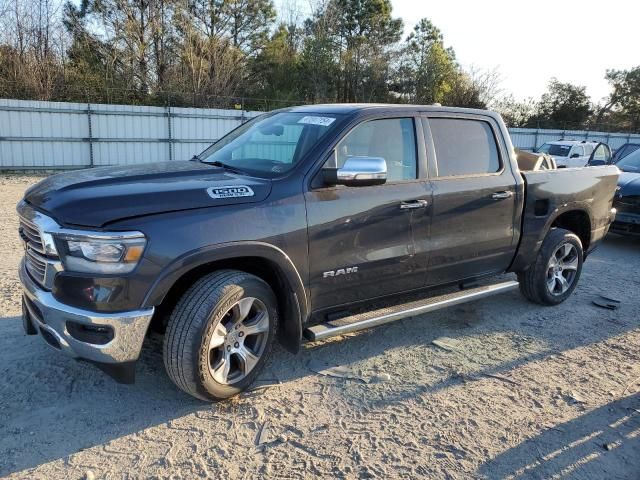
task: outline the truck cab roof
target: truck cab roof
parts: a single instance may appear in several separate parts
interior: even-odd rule
[[[557,141],[553,141],[545,142],[546,144],[555,145],[565,145],[570,146],[584,144],[595,144],[601,143],[596,141],[576,140],[559,140]]]
[[[297,113],[314,113],[337,114],[378,113],[419,111],[422,112],[431,112],[475,114],[489,116],[496,118],[500,118],[499,114],[489,110],[475,109],[456,107],[449,107],[437,105],[392,104],[360,103],[344,103],[342,104],[326,104],[297,106],[281,109],[281,111],[289,111]]]

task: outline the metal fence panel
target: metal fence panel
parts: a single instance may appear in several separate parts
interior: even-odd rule
[[[539,147],[546,142],[561,140],[581,140],[596,141],[606,143],[614,150],[626,143],[633,141],[640,141],[640,134],[615,133],[586,131],[552,130],[538,129],[512,128],[509,129],[514,146],[524,150],[532,150]]]
[[[86,105],[71,103],[57,104],[53,102],[46,102],[7,100],[0,99],[0,168],[30,168],[34,169],[49,168],[80,168],[84,165],[89,154],[89,148],[84,140],[88,135],[88,127],[85,113]]]
[[[0,99],[0,170],[17,170],[61,169],[190,159],[193,155],[199,153],[214,141],[261,112],[249,112],[237,110],[181,108],[117,105],[104,105]]]
[[[187,160],[230,131],[261,112],[233,110],[70,103],[0,99],[0,170],[72,169],[106,165],[125,165],[134,163],[179,160]],[[640,141],[640,134],[621,134],[617,133],[511,128],[513,146],[530,151],[546,142],[561,139],[574,140],[595,140],[607,143],[614,149],[630,141]],[[258,147],[269,158],[286,155],[289,147],[281,144],[277,148],[265,138]]]
[[[93,157],[93,165],[99,166],[117,164],[128,164],[168,160],[167,123],[164,107],[147,107],[112,105],[92,105],[91,110]]]

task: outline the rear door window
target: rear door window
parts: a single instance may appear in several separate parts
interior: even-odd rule
[[[489,123],[481,120],[445,118],[430,118],[429,123],[435,149],[438,177],[488,174],[497,172],[501,169],[501,164],[495,137]]]

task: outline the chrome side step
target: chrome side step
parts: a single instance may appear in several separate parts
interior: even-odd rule
[[[507,281],[501,283],[477,287],[424,299],[408,303],[362,313],[313,326],[304,330],[303,334],[309,341],[316,341],[381,325],[405,318],[415,316],[509,291],[517,289],[520,284],[516,281]]]

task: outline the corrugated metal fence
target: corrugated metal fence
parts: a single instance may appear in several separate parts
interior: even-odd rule
[[[258,113],[234,110],[87,104],[10,100],[0,99],[0,170],[74,169],[94,166],[175,160],[185,160],[200,152],[214,141]]]
[[[562,139],[567,140],[585,140],[596,141],[606,143],[614,150],[625,144],[633,141],[640,142],[640,134],[614,133],[604,132],[536,129],[516,128],[509,129],[514,146],[524,150],[532,150],[540,146],[546,142],[554,141]]]
[[[94,166],[175,160],[187,160],[232,129],[260,113],[234,110],[86,104],[12,100],[0,99],[0,170],[19,170],[74,169]],[[548,141],[561,139],[594,140],[606,142],[614,149],[631,140],[640,140],[640,135],[599,132],[525,129],[510,129],[514,146],[530,150]]]

